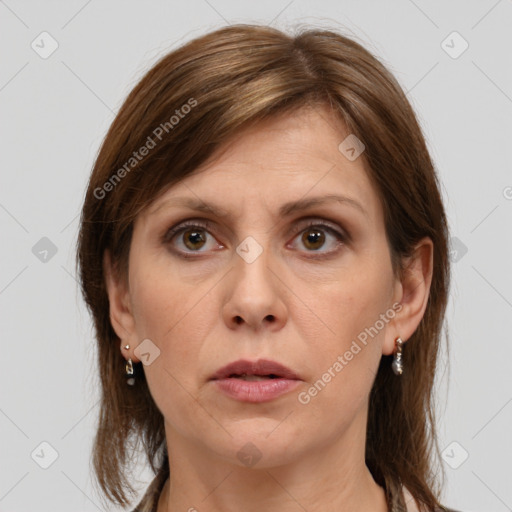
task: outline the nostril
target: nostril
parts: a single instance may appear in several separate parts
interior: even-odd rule
[[[235,322],[238,324],[242,323],[243,321],[243,320],[240,316],[236,316],[235,318]]]

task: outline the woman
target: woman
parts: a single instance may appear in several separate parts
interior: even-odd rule
[[[309,30],[292,37],[270,27],[242,25],[226,27],[194,40],[162,58],[130,93],[106,136],[93,169],[83,207],[77,256],[83,293],[95,321],[102,394],[101,411],[92,460],[100,487],[110,502],[131,505],[126,492],[134,493],[128,475],[132,451],[140,440],[155,477],[135,511],[341,510],[362,511],[448,510],[440,505],[439,467],[432,465],[432,455],[438,455],[432,395],[438,350],[449,285],[448,230],[436,174],[415,114],[396,80],[382,64],[356,41],[331,31]]]

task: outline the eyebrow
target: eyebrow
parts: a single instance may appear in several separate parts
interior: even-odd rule
[[[347,196],[330,194],[323,196],[309,198],[305,198],[285,203],[279,208],[278,215],[281,217],[286,217],[298,212],[312,207],[334,202],[345,204],[354,208],[366,216],[368,216],[367,212],[360,203],[356,200]],[[214,204],[203,201],[197,198],[189,197],[175,197],[164,202],[149,213],[153,214],[164,207],[178,207],[182,206],[196,211],[207,212],[219,217],[225,216],[226,212],[223,208]]]

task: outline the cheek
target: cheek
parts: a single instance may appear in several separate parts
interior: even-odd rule
[[[208,280],[191,282],[183,277],[181,273],[169,271],[169,261],[164,268],[156,260],[152,262],[147,271],[141,265],[133,276],[132,303],[137,335],[140,340],[148,338],[158,346],[161,356],[159,362],[168,373],[184,384],[194,385],[191,379],[200,369],[204,348],[204,342],[219,320],[219,306],[212,288],[214,283]],[[147,368],[150,373],[155,372],[156,368]],[[210,357],[216,354],[208,353]]]
[[[317,288],[315,294],[310,293],[308,305],[315,314],[314,324],[319,326],[322,336],[315,335],[312,327],[303,321],[301,329],[309,329],[309,340],[314,341],[315,349],[309,351],[311,365],[314,369],[314,376],[311,380],[313,388],[307,389],[302,403],[311,401],[310,413],[318,406],[318,414],[325,408],[330,410],[328,404],[332,404],[332,412],[338,414],[352,408],[356,409],[364,403],[371,388],[382,354],[382,340],[390,319],[386,317],[387,322],[381,320],[388,310],[392,281],[391,267],[387,265],[385,258],[376,258],[368,260],[360,259],[338,273],[336,279]]]
[[[339,283],[335,286],[325,288],[313,306],[329,329],[324,329],[328,334],[322,338],[321,343],[317,341],[314,349],[309,351],[308,359],[314,370],[312,378],[297,396],[298,407],[309,421],[320,422],[318,428],[332,430],[332,436],[338,435],[339,431],[348,426],[353,418],[367,407],[367,401],[382,355],[381,340],[387,324],[381,325],[380,315],[386,313],[388,280],[379,278],[378,273],[369,272],[344,282],[344,286]],[[381,329],[374,330],[377,321]]]
[[[156,257],[147,254],[143,257],[136,255],[133,259],[133,271],[130,276],[133,312],[137,329],[139,336],[154,337],[156,341],[162,341],[168,337],[168,333],[172,331],[190,315],[204,306],[204,300],[209,287],[199,282],[191,282],[183,276],[181,269],[174,266],[172,260],[163,252]]]
[[[379,262],[377,258],[370,260],[366,258],[356,262],[354,257],[353,264],[348,265],[342,269],[328,281],[317,284],[311,289],[311,283],[304,281],[296,294],[304,297],[308,297],[307,304],[316,319],[315,323],[323,328],[322,332],[335,342],[340,350],[359,334],[374,324],[388,308],[392,290],[392,282],[391,267]]]
[[[208,292],[211,286],[201,287],[184,284],[182,279],[173,275],[160,274],[153,266],[153,272],[134,276],[134,313],[139,339],[150,338],[160,350],[160,355],[152,364],[144,367],[149,389],[155,403],[170,424],[184,435],[188,435],[187,430],[191,424],[206,424],[211,420],[197,399],[197,381],[204,367],[204,341],[212,327],[212,318],[218,319],[218,315],[214,315],[215,304]],[[208,355],[215,358],[215,354],[210,351]]]

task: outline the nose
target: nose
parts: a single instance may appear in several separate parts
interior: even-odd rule
[[[270,331],[278,331],[287,323],[287,308],[283,300],[286,287],[278,276],[278,272],[271,260],[268,249],[264,249],[262,253],[253,261],[249,263],[236,253],[234,257],[234,268],[228,275],[225,283],[227,300],[224,305],[222,314],[224,322],[231,329],[249,328],[255,331],[266,329]]]

